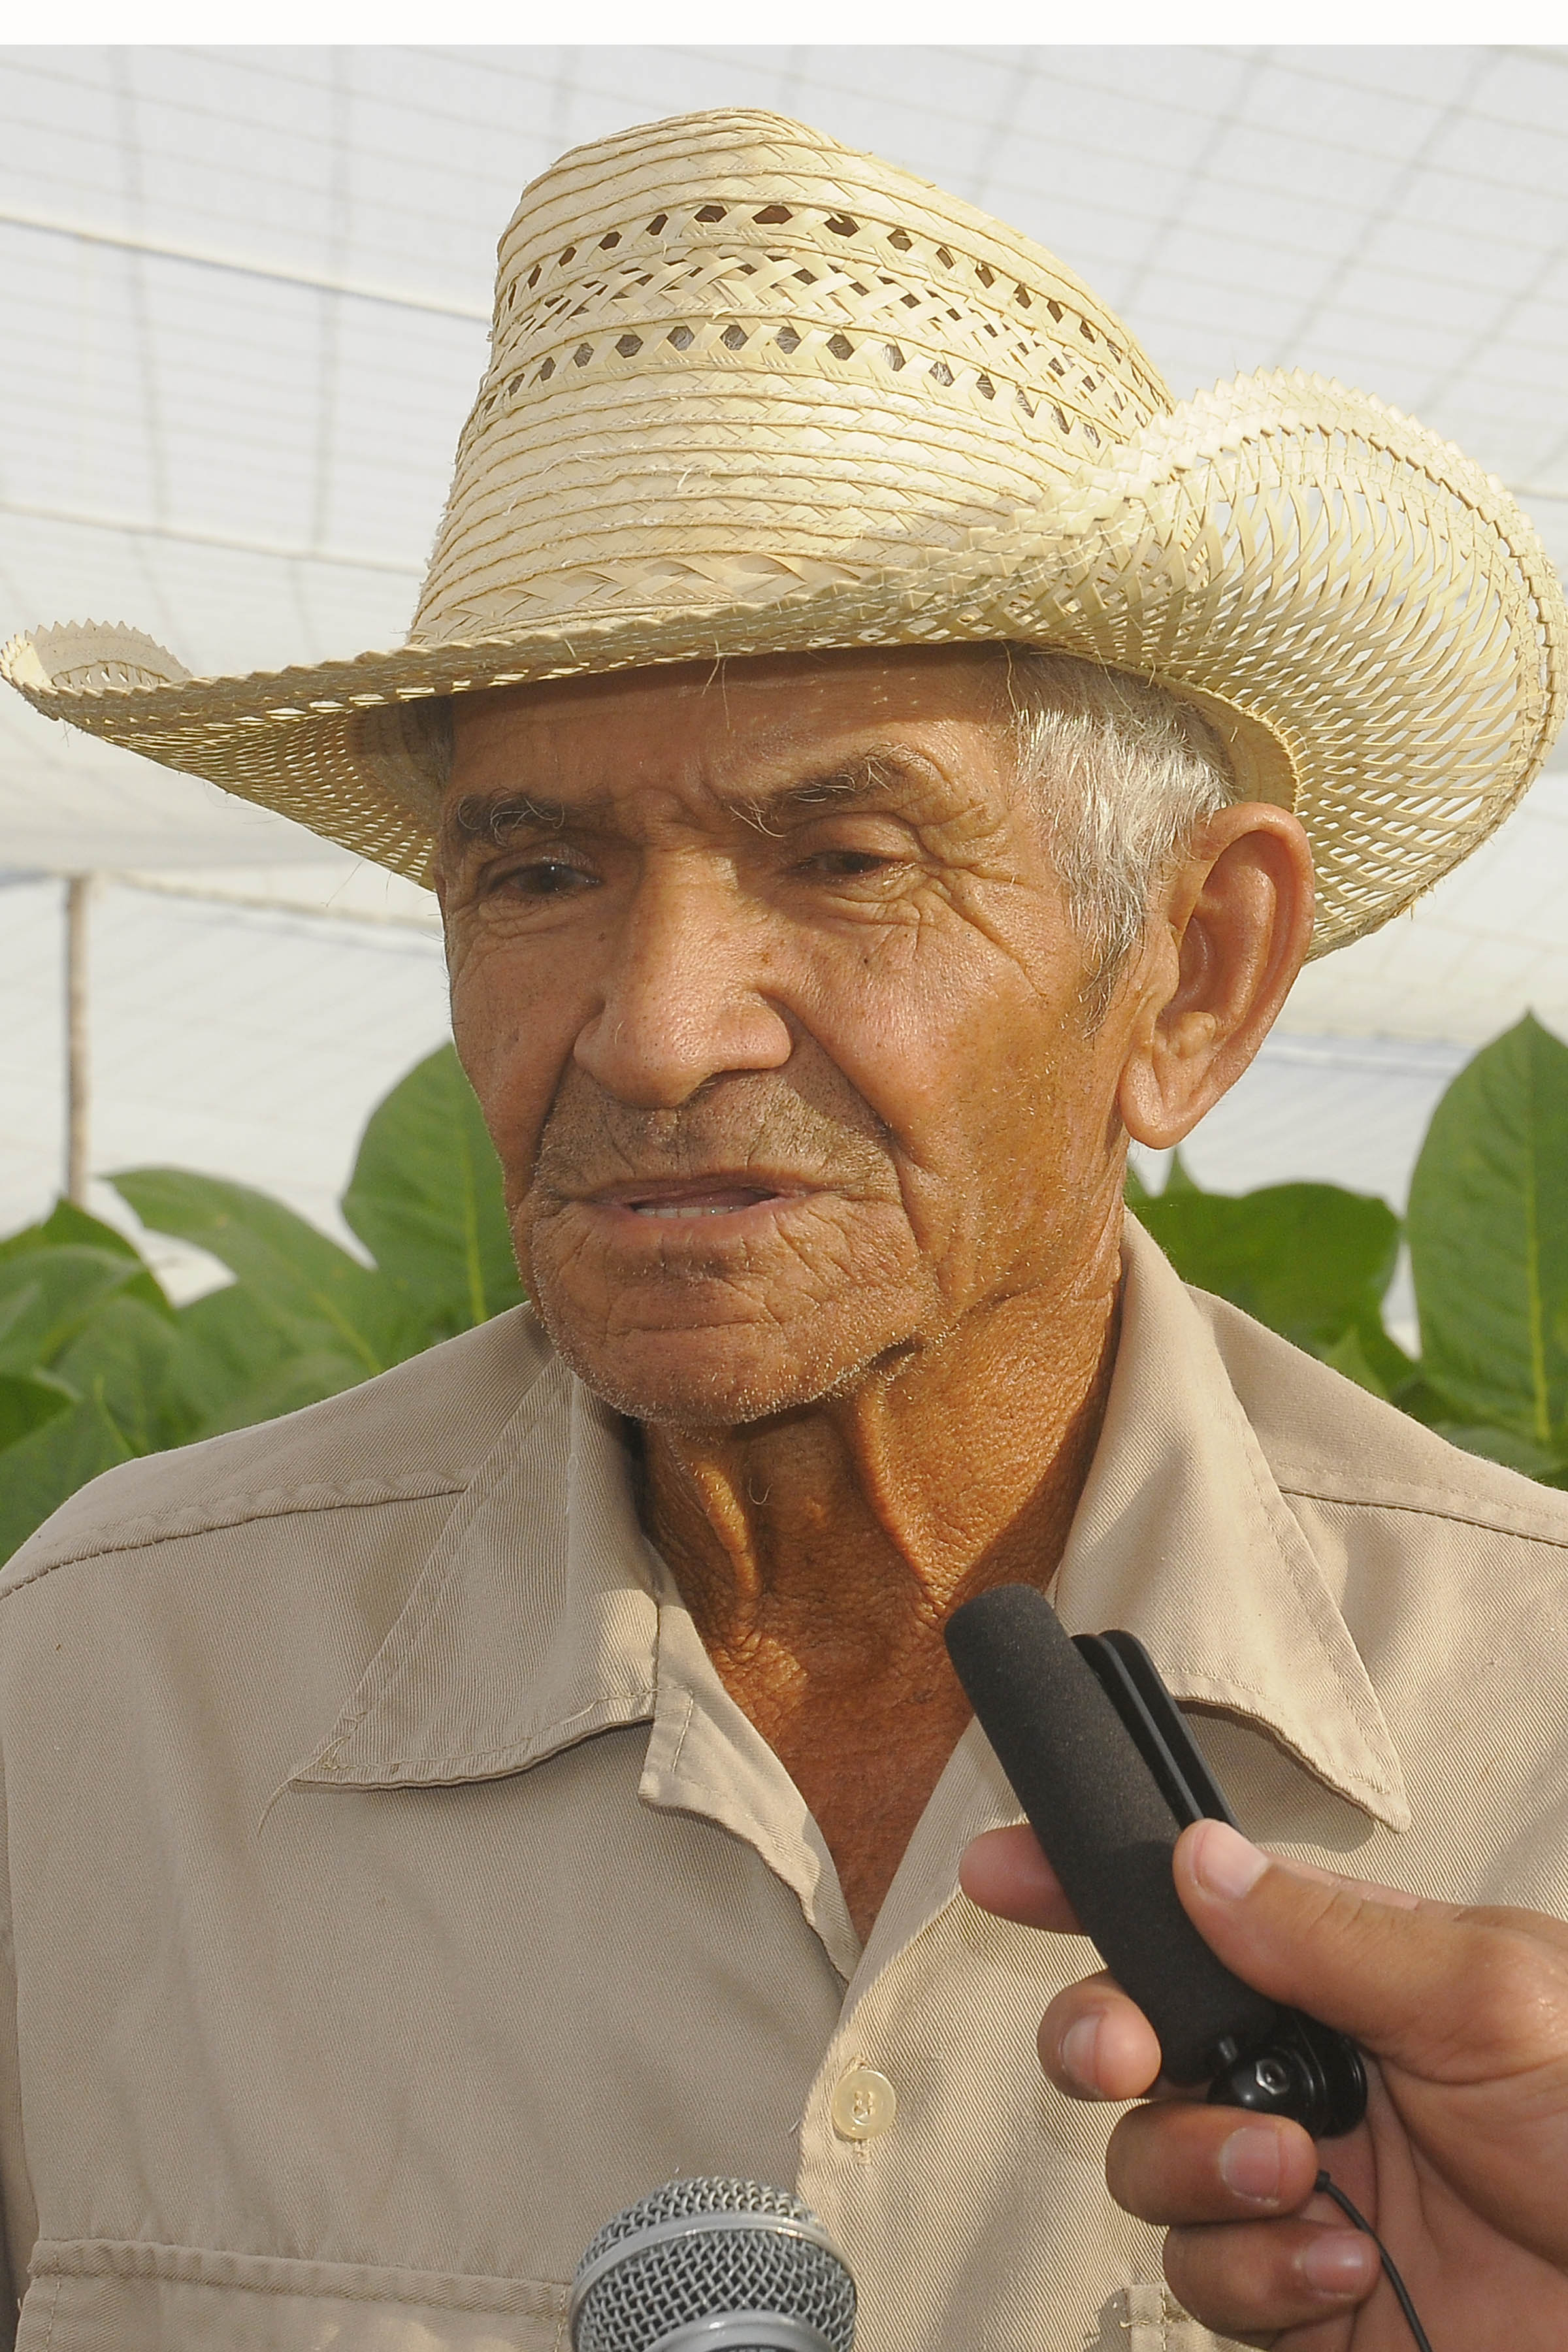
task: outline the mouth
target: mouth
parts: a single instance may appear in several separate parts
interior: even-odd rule
[[[621,1183],[589,1195],[583,1205],[650,1222],[677,1223],[742,1216],[751,1212],[781,1208],[804,1197],[806,1187],[759,1180],[752,1171],[742,1176],[722,1171],[707,1176],[679,1181]]]

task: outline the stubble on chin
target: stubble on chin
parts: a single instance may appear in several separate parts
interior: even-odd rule
[[[572,1279],[587,1272],[580,1261],[557,1266],[535,1240],[533,1303],[556,1352],[590,1391],[613,1409],[641,1423],[696,1428],[733,1428],[811,1407],[850,1392],[878,1361],[903,1343],[910,1315],[904,1283],[884,1287],[871,1264],[858,1281],[835,1247],[826,1262],[802,1263],[792,1255],[772,1282],[728,1279],[714,1267],[667,1266],[615,1283],[599,1268],[591,1286]]]

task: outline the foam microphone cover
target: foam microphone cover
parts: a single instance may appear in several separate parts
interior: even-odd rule
[[[1226,1969],[1204,1942],[1181,1906],[1173,1879],[1172,1853],[1181,1827],[1114,1706],[1042,1592],[1016,1584],[986,1592],[954,1612],[945,1633],[953,1665],[1009,1781],[1082,1925],[1117,1980],[1148,2017],[1160,2040],[1166,2079],[1184,2085],[1207,2081],[1235,2053],[1225,2044],[1249,2045],[1271,2032],[1280,2011]]]

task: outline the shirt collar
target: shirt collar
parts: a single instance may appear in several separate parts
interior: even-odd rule
[[[1304,1768],[1361,1808],[1395,1829],[1408,1823],[1400,1765],[1375,1696],[1324,1573],[1272,1476],[1204,1317],[1156,1246],[1129,1219],[1121,1336],[1104,1425],[1054,1594],[1071,1630],[1121,1625],[1144,1640],[1177,1697],[1258,1723]],[[659,1640],[658,1564],[637,1523],[630,1458],[619,1420],[552,1359],[527,1391],[439,1538],[393,1626],[326,1736],[289,1777],[293,1786],[381,1788],[493,1778],[520,1770],[600,1730],[654,1718]],[[670,1703],[691,1678],[670,1656]]]
[[[1324,1570],[1281,1493],[1227,1373],[1209,1322],[1156,1245],[1128,1218],[1121,1337],[1103,1428],[1052,1597],[1071,1632],[1122,1627],[1142,1638],[1176,1697],[1258,1723],[1313,1775],[1393,1830],[1410,1823],[1401,1765],[1378,1700]]]
[[[637,1522],[630,1461],[620,1421],[552,1358],[526,1392],[442,1530],[400,1612],[327,1735],[289,1776],[289,1785],[372,1787],[437,1784],[507,1776],[604,1729],[652,1717],[657,1649],[656,1561]]]

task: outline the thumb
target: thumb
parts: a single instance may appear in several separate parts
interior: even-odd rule
[[[1526,1912],[1471,1911],[1275,1861],[1225,1823],[1206,1821],[1186,1831],[1175,1849],[1174,1872],[1179,1898],[1207,1943],[1237,1976],[1268,1996],[1350,2035],[1370,2052],[1431,2080],[1475,2082],[1509,2074],[1561,2053],[1565,2011],[1542,1996],[1550,1982],[1568,1995],[1563,1953],[1531,1931],[1554,1925]],[[1550,2026],[1542,2008],[1557,2011]]]

